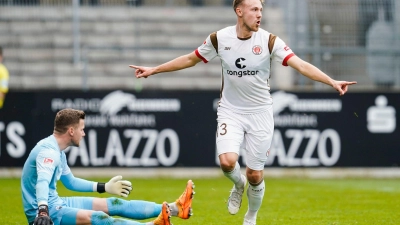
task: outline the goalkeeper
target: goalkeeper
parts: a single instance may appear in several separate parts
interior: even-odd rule
[[[125,200],[114,197],[107,198],[85,197],[59,197],[56,188],[57,181],[61,180],[66,188],[80,192],[105,192],[123,197],[127,197],[132,189],[130,182],[125,180],[120,176],[114,177],[106,183],[94,182],[75,177],[67,165],[66,156],[63,150],[71,146],[78,147],[81,139],[85,136],[84,125],[85,113],[79,110],[69,109],[62,109],[55,117],[53,134],[37,143],[30,153],[24,165],[21,178],[21,186],[24,211],[28,221],[29,225],[90,225],[104,224],[133,225],[170,225],[170,216],[176,216],[187,220],[192,214],[191,204],[194,191],[194,184],[190,179],[183,194],[174,202],[169,204],[165,202],[159,204],[152,202],[136,200]],[[130,219],[141,220],[155,217],[155,220],[145,223],[140,223]],[[116,218],[111,216],[123,217],[128,219]]]

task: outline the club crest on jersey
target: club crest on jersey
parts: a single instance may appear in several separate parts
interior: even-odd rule
[[[263,50],[261,46],[259,45],[255,45],[254,47],[253,45],[252,52],[256,55],[260,55],[261,54]]]
[[[55,161],[53,159],[49,158],[45,158],[43,162],[45,164],[51,164]]]

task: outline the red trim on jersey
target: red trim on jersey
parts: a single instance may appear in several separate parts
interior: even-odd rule
[[[202,57],[198,51],[198,49],[196,49],[195,52],[196,56],[200,58],[204,63],[208,63],[208,62],[203,56]]]
[[[284,66],[288,66],[287,61],[292,57],[296,55],[293,53],[292,53],[288,55],[288,57],[287,55],[283,61],[282,65]]]

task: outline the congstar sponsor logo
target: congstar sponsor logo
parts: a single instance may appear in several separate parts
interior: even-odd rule
[[[245,69],[247,67],[245,63],[246,59],[244,58],[239,58],[235,61],[235,65],[238,69],[242,69],[240,70],[227,70],[227,74],[233,76],[241,77],[244,76],[253,75],[253,76],[258,74],[260,72],[257,70],[242,70]]]
[[[240,77],[250,75],[256,75],[260,72],[258,71],[253,71],[249,70],[243,71],[237,71],[227,70],[227,74],[229,75],[236,76]]]

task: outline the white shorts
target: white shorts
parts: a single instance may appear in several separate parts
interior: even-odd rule
[[[224,153],[233,152],[239,155],[240,149],[244,149],[246,166],[253,170],[263,170],[268,156],[268,152],[271,146],[274,128],[273,114],[272,105],[267,111],[255,114],[239,114],[231,111],[225,108],[218,107],[217,119],[218,125],[216,135],[216,140],[217,154],[219,155]]]

